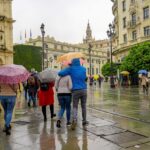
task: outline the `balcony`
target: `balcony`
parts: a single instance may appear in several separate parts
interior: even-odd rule
[[[134,1],[130,3],[129,10],[131,12],[136,10],[137,7],[138,9],[138,3],[135,1]]]
[[[141,24],[141,22],[139,18],[138,19],[134,21],[132,20],[129,21],[127,27],[127,28],[131,29],[134,28],[140,24]]]

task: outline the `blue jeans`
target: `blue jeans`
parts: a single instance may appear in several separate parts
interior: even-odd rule
[[[66,108],[66,112],[67,122],[71,122],[70,121],[71,112],[70,114],[71,108],[71,95],[61,95],[63,96],[58,95],[58,100],[61,108],[60,109],[59,114],[58,112],[58,117],[60,120],[63,116],[65,110]]]
[[[4,114],[5,126],[8,127],[9,127],[12,119],[13,110],[15,105],[16,97],[17,96],[2,96],[0,97],[2,106],[4,110]]]
[[[34,91],[36,92],[28,92],[29,100],[28,102],[31,102],[31,100],[34,104],[36,101],[36,93],[38,92]]]

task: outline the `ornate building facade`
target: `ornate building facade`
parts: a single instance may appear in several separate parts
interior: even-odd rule
[[[113,53],[115,60],[115,62],[120,62],[128,55],[129,51],[130,48],[134,45],[141,42],[150,41],[150,0],[111,0],[113,3],[112,12],[113,10],[114,18],[115,29],[114,46]]]
[[[0,0],[0,65],[5,64],[9,64],[13,63],[13,34],[12,36],[13,29],[12,25],[14,21],[12,18],[12,0]]]
[[[97,74],[101,74],[101,69],[104,64],[108,61],[109,41],[107,40],[96,40],[92,38],[92,31],[90,27],[90,24],[88,23],[86,31],[86,37],[87,38],[83,39],[83,43],[75,44],[71,44],[58,41],[55,40],[54,37],[51,37],[47,36],[44,38],[45,44],[45,53],[47,54],[46,59],[44,59],[45,64],[44,62],[45,67],[49,67],[57,69],[60,69],[61,67],[60,63],[57,62],[57,57],[66,53],[71,52],[81,52],[85,54],[86,58],[86,63],[83,65],[87,68],[87,72],[88,76],[90,74],[89,53],[89,42],[92,46],[91,53],[91,71],[92,75]],[[36,37],[38,38],[32,39],[30,38],[26,43],[26,45],[31,45],[38,46],[42,47],[42,37],[40,36]]]

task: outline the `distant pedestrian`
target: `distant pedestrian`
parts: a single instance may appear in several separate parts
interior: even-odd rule
[[[148,93],[149,82],[147,81],[149,81],[145,74],[142,74],[141,79],[141,84],[143,88],[143,93],[149,94]]]
[[[99,87],[101,87],[101,83],[103,78],[99,75],[98,79]]]
[[[56,126],[59,128],[60,126],[61,128],[61,120],[66,109],[66,111],[67,125],[71,125],[70,119],[71,113],[70,114],[71,110],[71,95],[72,83],[71,78],[70,76],[60,77],[59,76],[56,78],[55,85],[55,86],[57,93],[58,100],[60,105],[60,109],[58,113],[58,118]]]
[[[10,85],[6,84],[1,84],[0,87],[0,96],[1,104],[4,110],[4,114],[5,126],[3,132],[7,133],[6,134],[6,135],[10,135],[11,133],[11,125],[10,125],[12,118],[13,110],[15,105],[17,93],[18,88],[19,90],[19,85],[17,84]]]
[[[31,105],[31,100],[33,103],[33,107],[36,107],[36,101],[37,95],[37,91],[39,87],[38,82],[36,77],[32,74],[31,77],[30,75],[27,81],[27,85],[26,89],[28,92],[28,98],[29,96],[28,103],[29,108]]]
[[[72,129],[74,130],[77,124],[77,116],[78,106],[79,100],[81,100],[82,116],[82,124],[83,126],[88,124],[88,121],[86,119],[86,109],[87,93],[86,76],[86,68],[82,66],[81,67],[80,60],[77,58],[76,58],[72,60],[71,66],[62,70],[58,73],[59,76],[63,76],[70,75],[72,80],[73,88],[72,86],[72,91],[73,107],[73,116]]]
[[[57,115],[54,113],[54,93],[53,89],[54,85],[54,82],[50,82],[52,83],[40,83],[40,88],[38,92],[39,104],[40,107],[41,105],[42,109],[43,116],[44,118],[44,122],[48,121],[47,120],[46,106],[49,106],[50,108],[51,119]]]
[[[93,80],[94,82],[93,76],[89,76],[89,85],[92,86],[93,84]]]

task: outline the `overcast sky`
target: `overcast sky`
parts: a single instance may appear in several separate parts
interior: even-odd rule
[[[16,0],[12,1],[13,5],[13,17],[16,21],[14,24],[14,42],[20,42],[20,34],[22,34],[22,41],[25,37],[25,29],[26,31],[26,35],[28,40],[30,33],[30,28],[32,32],[32,38],[34,38],[41,34],[40,27],[41,23],[45,24],[46,35],[49,35],[55,37],[55,39],[59,41],[73,43],[77,43],[82,42],[83,37],[85,37],[86,29],[88,21],[89,20],[92,31],[92,34],[95,39],[102,39],[107,38],[106,31],[108,29],[108,25],[113,19],[112,11],[111,10],[112,4],[111,0]]]

